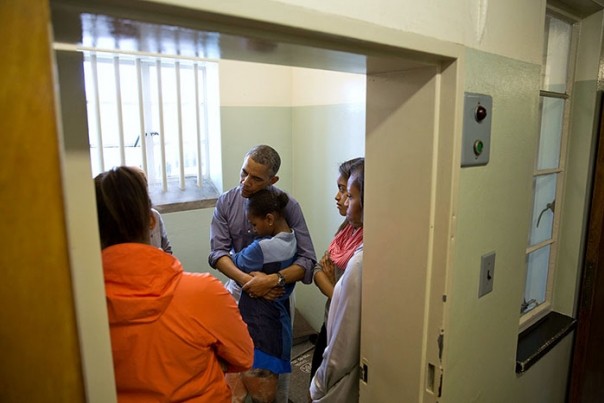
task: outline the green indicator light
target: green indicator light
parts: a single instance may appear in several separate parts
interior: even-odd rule
[[[473,150],[475,155],[478,156],[483,152],[484,147],[484,143],[480,140],[476,140],[473,145]]]

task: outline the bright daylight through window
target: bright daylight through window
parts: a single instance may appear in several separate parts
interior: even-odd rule
[[[93,176],[112,167],[122,165],[140,166],[147,174],[151,196],[155,204],[162,200],[167,193],[213,186],[209,180],[209,156],[208,145],[210,112],[208,106],[209,89],[208,80],[217,80],[217,69],[213,63],[188,59],[159,57],[145,55],[89,52],[84,55],[84,68],[88,116],[89,138]]]

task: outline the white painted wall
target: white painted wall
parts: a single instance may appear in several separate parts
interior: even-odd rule
[[[292,94],[291,101],[293,106],[306,106],[337,105],[341,104],[354,105],[364,104],[366,96],[366,87],[364,75],[303,68],[292,68]]]
[[[289,192],[292,187],[291,152],[291,118],[289,114],[292,103],[292,72],[290,67],[231,61],[220,61],[219,66],[220,96],[221,102],[222,152],[223,189],[227,190],[238,185],[240,171],[245,153],[254,145],[264,143],[272,146],[280,153],[282,164],[279,173],[280,180],[278,186]],[[257,121],[264,118],[266,121]]]
[[[365,22],[375,26],[385,27],[460,44],[480,50],[534,63],[540,63],[543,32],[543,25],[546,0],[512,0],[506,1],[484,0],[449,0],[445,1],[431,0],[420,1],[412,0],[333,0],[329,1],[317,0],[234,0],[227,2],[218,2],[211,0],[150,0],[161,3],[172,4],[272,22],[329,32],[340,31],[346,24],[342,20],[340,24],[320,18],[307,18],[314,13],[336,16]],[[374,35],[370,25],[365,32],[345,32],[346,36],[354,37]]]
[[[281,66],[225,60],[221,60],[219,64],[220,68],[220,95],[222,107],[235,106],[241,107],[245,106],[292,107],[292,68]]]
[[[482,0],[424,1],[404,0],[400,1],[384,0],[367,1],[359,0],[352,1],[344,0],[327,1],[315,0],[276,0],[280,2],[369,22],[378,25],[419,34],[464,45],[481,50],[533,62],[539,62],[540,54],[534,52],[535,47],[541,47],[539,39],[541,25],[536,16],[542,17],[546,1],[526,1],[522,0],[504,1]],[[517,13],[521,9],[524,13]]]

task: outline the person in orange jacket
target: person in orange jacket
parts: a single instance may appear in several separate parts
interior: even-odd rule
[[[177,258],[150,245],[149,229],[151,206],[145,183],[134,167],[116,167],[95,177],[96,198],[112,349],[118,398],[119,402],[231,402],[231,392],[225,381],[224,372],[241,372],[251,368],[253,361],[253,343],[234,299],[219,281],[208,273],[185,273]]]

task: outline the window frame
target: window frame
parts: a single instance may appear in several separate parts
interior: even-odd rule
[[[210,111],[210,94],[208,94],[208,75],[206,70],[208,62],[217,63],[214,60],[165,54],[84,47],[78,47],[77,50],[83,53],[83,63],[90,63],[90,59],[101,54],[103,63],[110,58],[119,57],[118,65],[128,64],[139,70],[140,76],[136,85],[139,96],[136,103],[140,115],[139,128],[143,134],[138,136],[141,146],[141,167],[148,175],[148,152],[143,149],[145,142],[142,137],[156,131],[148,126],[152,118],[148,112],[153,109],[155,113],[161,113],[167,101],[161,97],[156,102],[161,102],[162,106],[159,111],[155,111],[148,99],[142,99],[143,93],[149,96],[152,86],[162,85],[159,79],[149,84],[149,69],[152,65],[156,68],[162,65],[162,71],[169,68],[180,80],[180,74],[176,72],[178,68],[193,68],[197,83],[195,103],[197,132],[195,136],[198,149],[196,175],[192,176],[185,173],[183,167],[180,175],[166,177],[167,161],[164,157],[166,150],[161,150],[160,183],[149,183],[149,191],[154,207],[163,213],[213,207],[219,195],[217,187],[212,181],[209,170],[212,163],[210,160],[211,120],[219,121],[219,116],[213,116],[216,110]],[[97,131],[101,125],[99,110],[96,104],[100,101],[95,87],[94,92],[86,101],[88,114],[95,113]],[[177,91],[176,107],[181,119],[183,99],[179,97],[184,83],[180,81],[180,87]],[[93,176],[99,167],[94,167],[92,156],[94,152],[103,153],[104,143],[100,151],[93,147],[90,141],[89,146]],[[182,150],[183,145],[182,120],[178,124],[180,133],[177,137],[180,144],[175,144]],[[120,148],[124,148],[124,132],[120,136]],[[125,151],[121,150],[121,164],[128,163],[124,158]],[[118,113],[111,117],[119,120],[122,113],[118,109]],[[120,94],[113,103],[120,102],[124,104]],[[111,168],[103,163],[100,168],[102,171]],[[181,61],[192,65],[182,66]],[[184,157],[180,155],[179,161],[184,161]],[[89,122],[89,129],[95,123]],[[117,124],[123,126],[123,120]],[[144,87],[141,91],[139,83]],[[166,148],[162,140],[162,148]],[[100,131],[96,137],[101,137]],[[116,95],[119,88],[117,84]]]
[[[568,63],[566,78],[566,89],[564,93],[546,90],[542,89],[544,84],[541,80],[539,95],[540,105],[543,99],[550,98],[559,98],[564,99],[564,108],[562,116],[562,131],[560,139],[560,154],[558,168],[538,169],[537,163],[539,158],[539,143],[536,150],[534,169],[531,179],[532,183],[540,176],[551,174],[557,174],[556,184],[554,217],[552,223],[552,233],[550,238],[534,245],[529,244],[533,220],[532,212],[534,208],[535,189],[532,193],[531,216],[528,227],[527,246],[525,250],[525,269],[524,273],[525,285],[523,289],[523,302],[526,291],[526,283],[528,276],[528,260],[529,254],[549,245],[550,249],[545,286],[545,301],[525,313],[522,312],[522,303],[519,324],[519,331],[522,332],[546,317],[553,310],[554,286],[558,261],[558,249],[563,206],[566,189],[566,170],[568,154],[568,145],[570,136],[572,99],[580,25],[580,19],[562,10],[548,5],[546,11],[546,17],[552,17],[566,22],[571,25],[571,37],[569,46]],[[540,106],[539,118],[539,141],[541,136],[542,109]],[[544,57],[547,47],[546,38],[544,33]],[[546,69],[546,62],[545,57],[542,64],[542,69]]]

